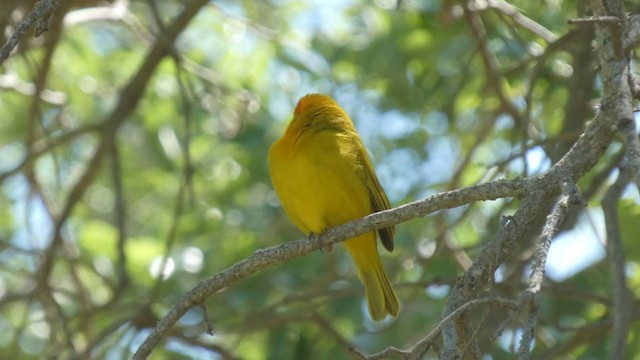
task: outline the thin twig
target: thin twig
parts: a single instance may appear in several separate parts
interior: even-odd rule
[[[567,20],[568,25],[569,24],[620,24],[620,19],[614,16],[591,16],[593,17],[579,18],[575,18]]]
[[[512,310],[516,310],[518,306],[517,302],[512,300],[496,297],[491,297],[487,298],[483,298],[472,300],[461,306],[446,316],[432,329],[430,333],[421,340],[410,349],[410,352],[416,354],[423,354],[431,346],[432,346],[437,336],[446,324],[459,317],[468,310],[475,307],[486,304],[489,304],[506,308]]]
[[[200,306],[202,313],[203,321],[205,325],[205,332],[210,335],[212,336],[214,335],[213,328],[213,327],[209,319],[208,310],[205,304],[203,302]]]
[[[428,349],[434,344],[444,325],[458,318],[467,311],[480,306],[488,304],[505,308],[515,311],[518,307],[518,303],[512,300],[496,297],[482,298],[476,299],[464,304],[451,313],[446,317],[440,320],[438,324],[434,326],[428,334],[410,348],[406,350],[399,349],[391,346],[380,352],[368,356],[354,348],[349,350],[360,359],[367,360],[381,360],[399,356],[401,358],[405,360],[414,360],[421,359]]]
[[[49,153],[57,147],[71,142],[80,137],[91,133],[100,131],[103,128],[98,124],[92,124],[75,128],[63,134],[51,139],[38,141],[32,145],[32,150],[27,155],[22,162],[21,162],[13,168],[4,172],[0,173],[0,184],[10,177],[19,173],[29,167],[40,157]]]
[[[529,359],[531,346],[532,345],[537,318],[539,295],[544,277],[544,273],[546,262],[552,239],[557,234],[564,219],[569,212],[570,208],[578,204],[583,204],[584,202],[576,185],[570,181],[566,181],[563,185],[563,195],[547,218],[540,237],[540,242],[537,248],[528,287],[521,295],[521,303],[529,313],[527,323],[524,329],[519,348],[519,359],[524,360]]]
[[[625,272],[626,266],[623,244],[619,226],[618,203],[623,192],[631,180],[632,176],[628,167],[621,167],[616,181],[608,190],[602,200],[602,206],[605,220],[607,239],[607,244],[606,248],[611,267],[611,274],[613,286],[613,340],[611,343],[610,359],[624,359],[626,350],[627,337],[629,330],[631,311],[630,292],[627,285]]]
[[[129,282],[129,277],[127,269],[127,256],[125,248],[127,237],[126,225],[127,213],[127,209],[125,201],[124,188],[122,183],[122,179],[119,147],[115,135],[111,140],[111,172],[115,196],[114,216],[118,231],[117,247],[118,259],[118,287],[122,290]]]
[[[333,338],[337,344],[343,348],[347,349],[350,353],[357,353],[353,346],[344,336],[340,334],[338,330],[333,326],[331,322],[321,315],[314,310],[311,315],[311,320],[329,337]]]
[[[500,101],[503,111],[512,117],[517,124],[522,125],[521,115],[517,108],[507,95],[500,75],[498,70],[500,66],[498,59],[490,49],[487,31],[479,15],[469,4],[464,4],[464,13],[466,21],[472,33],[476,40],[485,69],[487,83],[497,95]]]
[[[193,89],[190,85],[188,89],[182,79],[183,67],[183,58],[176,48],[173,44],[165,44],[170,50],[170,54],[174,62],[176,74],[175,77],[178,86],[184,114],[183,118],[184,122],[184,140],[182,145],[184,160],[183,168],[184,182],[184,186],[188,195],[188,199],[193,202],[195,198],[195,194],[192,181],[193,171],[193,166],[191,154],[192,121],[193,123],[191,104],[189,94],[193,94]],[[163,39],[166,28],[163,23],[155,0],[148,0],[149,6],[155,22],[159,29],[160,33],[159,39]]]
[[[539,23],[524,15],[514,6],[503,0],[488,0],[486,3],[489,7],[511,17],[517,24],[545,40],[548,43],[552,43],[559,39],[557,35]]]

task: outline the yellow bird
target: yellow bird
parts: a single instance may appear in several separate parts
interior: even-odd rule
[[[307,235],[322,233],[327,229],[362,217],[372,213],[390,208],[388,199],[375,173],[363,144],[349,116],[331,97],[319,94],[309,94],[300,99],[294,111],[294,115],[283,136],[272,145],[269,155],[269,167],[274,188],[281,201],[286,212],[295,225]],[[371,232],[346,240],[345,244],[356,266],[358,276],[364,285],[370,317],[378,322],[388,315],[397,316],[399,309],[398,299],[382,266],[378,252],[376,232]],[[394,227],[388,227],[377,231],[383,245],[389,251],[393,250]]]

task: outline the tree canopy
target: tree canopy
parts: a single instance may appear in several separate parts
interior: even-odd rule
[[[105,1],[3,0],[0,4],[0,180],[0,352],[3,358],[144,359],[211,359],[484,358],[488,359],[629,358],[640,355],[640,205],[640,150],[634,105],[640,97],[636,48],[640,41],[640,5],[632,1],[610,0],[525,1],[485,0],[464,1],[118,0]],[[334,250],[318,252],[318,239],[306,239],[285,215],[271,184],[266,159],[270,145],[282,134],[298,99],[309,92],[331,94],[354,121],[393,207],[398,207],[334,229],[319,238]],[[401,303],[399,316],[376,323],[369,318],[364,292],[341,242],[350,236],[396,224],[395,251],[380,253]]]

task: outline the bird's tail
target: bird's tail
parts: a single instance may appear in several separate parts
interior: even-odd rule
[[[382,320],[388,315],[397,316],[399,309],[399,304],[397,296],[391,285],[386,273],[382,265],[377,249],[377,245],[375,233],[368,233],[352,239],[347,240],[345,244],[355,264],[358,275],[364,286],[367,299],[369,312],[372,319],[378,321]]]

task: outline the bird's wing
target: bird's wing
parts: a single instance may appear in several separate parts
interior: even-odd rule
[[[360,146],[359,155],[358,153],[359,159],[362,165],[359,175],[365,185],[371,201],[372,208],[372,212],[376,212],[388,209],[391,207],[385,192],[380,183],[374,171],[371,163],[365,151],[363,146]],[[389,252],[393,251],[394,245],[393,239],[394,237],[395,229],[393,226],[384,228],[378,230],[382,244]]]

